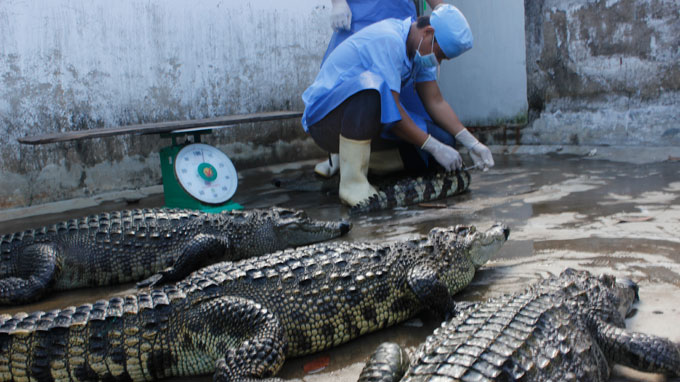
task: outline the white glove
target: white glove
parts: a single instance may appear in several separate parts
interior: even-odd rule
[[[424,150],[431,154],[436,159],[439,164],[443,166],[446,171],[453,171],[462,167],[462,159],[459,153],[452,147],[442,143],[430,135],[421,147]]]
[[[454,137],[468,149],[476,167],[485,170],[495,165],[492,154],[488,147],[478,141],[468,130],[464,129]]]
[[[352,14],[346,0],[332,0],[331,27],[337,31],[343,29],[350,31]]]

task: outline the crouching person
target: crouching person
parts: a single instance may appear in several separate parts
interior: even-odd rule
[[[467,131],[451,107],[443,98],[436,81],[438,65],[444,60],[455,58],[472,47],[472,37],[468,23],[460,11],[452,5],[440,3],[430,16],[421,16],[415,23],[410,19],[387,19],[369,26],[354,34],[337,46],[324,62],[314,82],[303,94],[305,109],[302,122],[304,128],[321,148],[331,153],[338,153],[340,176],[339,196],[343,203],[353,206],[375,194],[377,190],[366,180],[372,150],[377,152],[400,147],[399,155],[385,156],[389,167],[425,168],[434,160],[449,172],[462,167],[462,158],[453,146],[457,140],[467,147],[478,167],[490,167],[494,164],[491,152]],[[418,96],[431,120],[426,119],[416,110],[409,110],[400,99],[400,89],[409,83],[414,84]]]

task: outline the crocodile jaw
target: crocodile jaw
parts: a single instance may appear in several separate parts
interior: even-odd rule
[[[344,220],[332,221],[327,221],[312,219],[304,211],[279,207],[273,207],[271,210],[271,221],[273,232],[272,240],[277,240],[285,247],[296,247],[333,239],[341,236],[347,233],[351,228],[351,223]]]
[[[621,320],[626,319],[633,309],[634,303],[639,300],[638,293],[638,285],[631,280],[627,279],[622,279],[618,280],[613,276],[604,274],[597,277],[598,283],[605,285],[598,288],[592,287],[593,291],[591,294],[596,301],[595,305],[601,305],[605,306],[609,304],[613,304],[613,308],[619,313]]]
[[[490,258],[496,254],[507,240],[509,236],[510,230],[505,224],[500,223],[496,223],[488,230],[484,232],[475,232],[467,238],[470,258],[476,269],[485,264]]]
[[[639,299],[637,290],[638,290],[637,284],[636,284],[629,280],[625,280],[625,282],[617,283],[617,287],[621,302],[618,310],[622,317],[627,318],[632,311],[634,303]]]
[[[290,222],[279,224],[276,228],[279,237],[285,238],[287,242],[288,246],[295,247],[328,240],[339,237],[347,233],[351,228],[351,223],[344,221],[328,221],[328,222],[308,220],[299,222]]]

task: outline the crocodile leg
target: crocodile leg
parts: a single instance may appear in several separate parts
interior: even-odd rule
[[[451,317],[455,312],[455,303],[447,287],[439,278],[437,272],[433,267],[426,263],[421,263],[410,269],[407,278],[408,284],[411,289],[416,295],[423,305],[447,319]]]
[[[203,335],[217,333],[213,341],[217,341],[217,347],[224,351],[224,357],[217,360],[216,370],[212,380],[222,382],[233,381],[256,380],[274,375],[283,365],[288,345],[285,330],[274,313],[259,304],[247,299],[231,296],[227,296],[211,301],[201,316],[205,322],[223,324],[218,328],[214,327],[206,328],[196,335]],[[230,343],[235,339],[243,341],[234,346]]]
[[[613,325],[600,321],[598,325],[598,342],[607,356],[613,358],[614,362],[642,371],[665,374],[672,376],[680,376],[680,347],[667,339],[641,333],[631,332]]]
[[[149,286],[153,286],[178,281],[189,275],[192,272],[200,268],[220,261],[224,256],[229,246],[227,239],[207,234],[199,234],[188,241],[182,252],[173,265],[141,282],[137,283],[138,288]]]
[[[0,304],[14,304],[27,303],[38,299],[51,285],[56,278],[56,274],[59,270],[57,263],[58,249],[54,244],[40,244],[27,245],[17,256],[17,262],[16,269],[13,276],[7,277],[0,279]]]
[[[359,377],[358,382],[396,382],[400,380],[408,369],[409,363],[409,355],[397,343],[385,342],[380,345],[366,363]]]

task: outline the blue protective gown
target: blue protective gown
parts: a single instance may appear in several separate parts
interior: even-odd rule
[[[349,37],[328,56],[314,82],[302,95],[305,106],[302,122],[304,129],[308,132],[308,127],[319,121],[350,96],[360,91],[370,89],[377,90],[381,97],[381,122],[385,128],[383,136],[390,139],[389,129],[393,123],[402,119],[390,91],[401,93],[402,87],[407,86],[413,87],[413,79],[417,82],[436,80],[436,68],[413,68],[413,60],[406,55],[406,40],[413,20],[409,17],[404,19],[388,19],[371,25]],[[413,113],[411,109],[405,106],[400,93],[400,100],[404,108],[420,128],[427,132],[427,126],[423,117]]]
[[[367,26],[379,21],[391,18],[403,19],[409,17],[415,19],[416,15],[415,5],[412,0],[346,0],[352,14],[350,30],[346,30],[334,31],[325,54],[322,62],[326,60],[327,56],[341,43],[347,38]]]
[[[323,58],[322,63],[326,60],[329,54],[341,43],[351,35],[376,22],[391,18],[403,19],[409,16],[414,22],[417,15],[415,4],[412,0],[346,0],[352,14],[351,26],[349,31],[346,30],[334,31],[326,51]],[[432,133],[427,127],[427,123],[432,121],[422,103],[412,83],[406,84],[400,94],[400,100],[405,109],[414,121],[423,131]]]
[[[350,30],[334,31],[322,61],[322,65],[333,50],[351,35],[376,22],[389,18],[403,19],[409,17],[414,21],[417,15],[414,2],[410,0],[346,0],[352,13],[352,18]],[[434,136],[439,140],[452,146],[455,144],[455,139],[449,134],[434,124],[416,92],[412,82],[403,84],[400,94],[400,101],[405,110],[420,129]],[[424,162],[428,162],[427,154],[418,148],[418,154]],[[383,138],[397,139],[387,131],[383,134]]]

